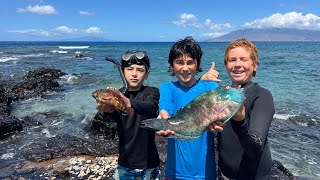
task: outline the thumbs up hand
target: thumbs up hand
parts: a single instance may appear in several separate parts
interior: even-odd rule
[[[202,80],[211,81],[219,82],[222,80],[218,79],[219,74],[218,71],[215,70],[215,64],[216,63],[212,62],[212,65],[208,71],[209,72],[207,72],[203,75],[202,75],[200,79]]]

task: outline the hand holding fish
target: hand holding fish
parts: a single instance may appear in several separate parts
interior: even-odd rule
[[[242,105],[239,110],[232,118],[234,121],[243,121],[245,118],[245,109],[244,105]]]
[[[156,132],[156,135],[161,136],[167,137],[173,135],[175,135],[175,132],[169,129],[167,130],[161,130]]]
[[[174,133],[175,132],[169,129],[165,130],[161,130],[156,132],[156,135],[161,136],[165,136],[165,137],[176,134]],[[160,120],[161,119],[165,120],[169,118],[170,118],[170,116],[167,111],[163,110],[162,109],[159,113],[158,117],[156,118]]]
[[[215,122],[211,123],[207,128],[207,131],[218,132],[222,132],[223,131],[224,123],[220,121]]]
[[[170,116],[166,110],[161,110],[159,113],[158,117],[156,118],[159,119],[166,119],[170,118]]]
[[[223,130],[224,124],[223,122],[227,119],[231,112],[229,111],[233,109],[225,108],[222,112],[215,114],[212,115],[212,119],[216,119],[216,120],[212,122],[212,120],[208,122],[206,122],[207,127],[206,129],[207,131],[211,131],[216,133],[217,132],[222,132]],[[212,111],[216,111],[216,108],[220,106],[217,103],[216,107],[213,108]],[[219,107],[221,108],[223,108],[224,107]]]
[[[216,122],[214,122],[210,124],[207,128],[207,130],[209,130],[213,132],[219,132],[223,131],[223,128],[224,124],[220,121]],[[242,104],[239,110],[232,118],[234,121],[243,121],[245,118],[245,108],[243,104]]]

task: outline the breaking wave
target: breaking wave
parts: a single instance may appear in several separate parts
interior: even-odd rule
[[[89,46],[59,46],[58,45],[59,49],[85,49],[91,47]]]

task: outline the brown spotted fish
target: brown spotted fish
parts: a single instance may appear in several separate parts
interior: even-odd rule
[[[120,93],[116,88],[112,87],[108,87],[105,89],[99,89],[93,92],[92,95],[95,99],[103,103],[114,106],[115,108],[125,112],[127,109],[127,108],[124,101],[123,100]]]
[[[162,119],[149,119],[142,121],[142,122],[140,127],[145,128],[156,130],[165,130],[169,129],[174,131],[176,135],[168,136],[171,138],[185,140],[189,140],[197,138],[201,136],[205,131],[207,126],[212,123],[216,121],[221,121],[224,123],[231,119],[234,114],[238,112],[244,100],[245,96],[243,89],[232,88],[229,86],[220,86],[212,90],[203,93],[198,96],[185,106],[177,112],[175,116],[171,117],[166,120]]]

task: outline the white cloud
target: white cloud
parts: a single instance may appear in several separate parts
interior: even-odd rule
[[[184,27],[190,26],[191,27],[200,28],[202,27],[201,22],[200,24],[196,16],[192,14],[184,13],[180,15],[180,19],[177,21],[172,21],[173,24]]]
[[[217,33],[207,33],[200,35],[207,38],[213,38],[221,36],[226,34],[228,33],[221,33],[215,32]]]
[[[85,32],[89,34],[93,34],[102,33],[101,29],[98,27],[91,27],[85,30]]]
[[[198,19],[194,14],[184,13],[182,14],[181,14],[178,21],[172,21],[173,24],[184,27],[190,27],[201,28],[205,28],[210,30],[214,30],[216,31],[228,29],[232,28],[232,25],[228,23],[222,24],[217,24],[212,21],[213,20],[207,19],[203,22],[205,23],[201,23]]]
[[[27,29],[23,30],[9,30],[8,32],[12,33],[25,34],[40,36],[44,36],[47,37],[55,35],[55,34],[56,33],[52,32],[46,30],[38,29]]]
[[[211,19],[206,19],[204,25],[206,27],[210,29],[211,30],[222,30],[232,28],[232,27],[229,23],[221,24],[217,24],[210,20]]]
[[[79,10],[81,11],[77,12],[81,15],[89,15],[87,16],[91,15],[94,15],[94,12],[84,11]]]
[[[49,5],[45,5],[41,6],[37,5],[33,6],[30,5],[25,8],[18,8],[17,11],[19,13],[33,13],[41,15],[50,14],[57,14],[57,12],[53,6]]]
[[[295,28],[300,29],[319,30],[320,28],[320,17],[310,13],[305,15],[301,13],[295,12],[290,12],[285,14],[277,13],[272,15],[268,17],[261,19],[257,19],[251,22],[245,22],[243,26],[247,28]]]
[[[226,34],[228,33],[224,33],[228,30],[234,27],[229,23],[220,24],[214,23],[211,19],[207,19],[202,23],[199,21],[196,15],[188,13],[184,13],[180,15],[179,20],[175,21],[172,21],[173,24],[184,27],[190,27],[202,29],[209,31],[208,33],[201,34],[200,36],[207,38],[213,38],[221,36]]]
[[[72,29],[66,26],[61,26],[56,28],[55,29],[55,30],[61,33],[65,34],[69,34],[74,33],[78,31],[77,29]]]
[[[86,29],[80,30],[82,29],[78,29],[70,28],[66,26],[61,26],[50,30],[36,29],[15,30],[9,30],[8,32],[12,33],[25,34],[40,36],[47,36],[45,37],[54,36],[58,36],[68,34],[78,34],[82,35],[89,34],[96,34],[103,33],[100,27],[90,27]]]

